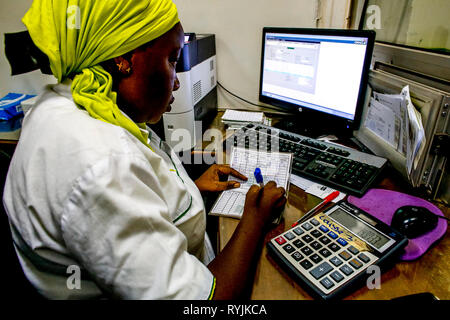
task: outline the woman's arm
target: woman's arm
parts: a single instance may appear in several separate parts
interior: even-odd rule
[[[213,299],[226,299],[247,298],[245,295],[251,287],[253,281],[254,269],[262,247],[265,231],[265,226],[270,222],[286,203],[285,192],[284,188],[276,187],[276,183],[272,181],[266,184],[264,188],[254,185],[250,188],[247,194],[243,216],[231,239],[222,251],[208,266],[209,270],[213,273],[216,278],[216,287]]]

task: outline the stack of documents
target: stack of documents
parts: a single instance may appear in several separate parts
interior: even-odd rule
[[[425,133],[422,122],[421,115],[414,106],[411,101],[409,90],[409,86],[405,86],[402,90],[401,94],[396,95],[373,92],[373,96],[371,99],[366,119],[364,125],[371,131],[388,143],[406,158],[406,163],[407,173],[411,181],[412,173],[417,167],[419,160],[423,154],[426,142]]]
[[[287,190],[292,166],[292,154],[288,153],[268,152],[242,148],[233,148],[231,152],[230,166],[238,171],[248,177],[247,181],[240,180],[229,175],[229,180],[235,180],[241,183],[239,188],[223,191],[213,206],[210,213],[212,215],[222,215],[237,218],[241,218],[243,213],[246,195],[248,191],[253,184],[257,184],[254,175],[255,168],[260,168],[265,183],[272,180],[276,182],[277,186],[281,186]]]
[[[239,128],[249,122],[254,123],[264,124],[266,119],[263,112],[253,112],[233,110],[227,109],[223,115],[221,119],[223,123],[227,125],[231,128]]]

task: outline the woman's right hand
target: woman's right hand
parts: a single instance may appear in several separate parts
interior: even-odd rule
[[[246,198],[243,216],[242,219],[251,219],[253,225],[258,225],[259,227],[263,227],[276,218],[286,203],[285,190],[283,187],[278,187],[274,181],[270,181],[262,188],[257,185],[252,185],[247,193]]]

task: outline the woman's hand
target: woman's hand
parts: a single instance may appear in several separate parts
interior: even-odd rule
[[[245,181],[247,181],[247,177],[246,177],[234,169],[226,165],[222,165],[214,164],[207,169],[195,182],[196,185],[201,192],[217,192],[234,188],[238,188],[241,184],[239,182],[234,180],[226,181],[227,177],[231,174],[233,176]]]
[[[285,189],[282,187],[278,187],[274,181],[270,181],[262,188],[253,184],[247,193],[246,198],[243,216],[247,219],[253,220],[252,224],[258,225],[263,228],[268,222],[272,221],[279,215],[287,200],[285,196]]]

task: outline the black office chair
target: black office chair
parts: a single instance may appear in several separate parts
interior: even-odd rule
[[[0,208],[0,229],[2,248],[1,254],[2,256],[2,262],[0,265],[0,272],[1,276],[9,280],[3,282],[1,291],[5,293],[4,298],[12,300],[20,299],[35,300],[39,299],[40,300],[44,299],[31,284],[26,278],[23,272],[14,248],[7,214],[4,209],[2,201]],[[3,146],[0,150],[0,199],[3,200],[3,192],[6,176],[13,151],[15,146],[11,145],[12,146]]]

